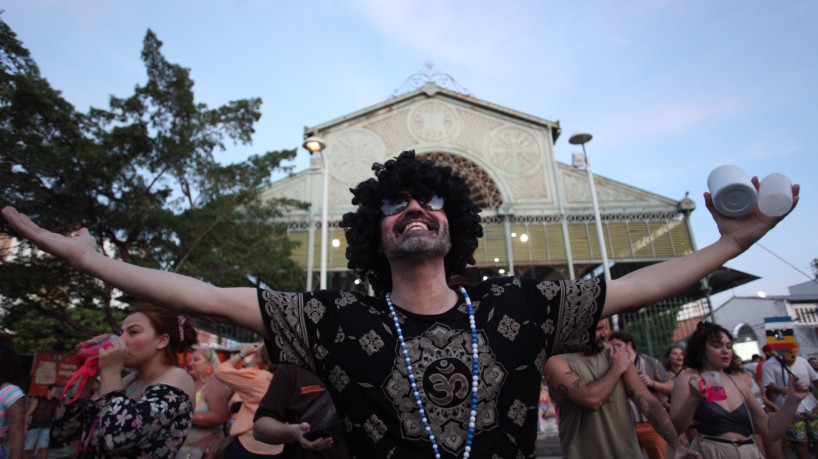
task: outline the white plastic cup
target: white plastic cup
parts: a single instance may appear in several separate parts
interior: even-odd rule
[[[778,217],[785,214],[791,209],[793,201],[792,188],[792,184],[790,180],[786,175],[778,173],[772,173],[764,178],[760,183],[758,198],[758,205],[760,210],[766,215],[773,217]]]
[[[739,167],[734,165],[723,165],[714,169],[707,178],[708,186],[714,207],[720,214],[730,217],[741,216],[753,211],[757,204],[758,194],[747,173]]]

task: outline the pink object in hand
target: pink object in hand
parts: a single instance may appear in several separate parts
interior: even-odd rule
[[[68,405],[76,401],[79,397],[89,379],[97,375],[99,371],[99,350],[102,348],[106,349],[111,346],[113,342],[120,338],[116,335],[111,334],[103,343],[98,343],[90,344],[85,342],[80,344],[80,349],[74,357],[75,363],[79,368],[71,377],[66,384],[62,394],[62,398],[65,404]],[[67,391],[76,380],[80,380],[77,392],[73,398],[69,400],[66,399]]]
[[[719,372],[711,371],[702,372],[700,381],[699,382],[699,389],[705,396],[707,403],[711,403],[717,401],[726,400],[726,393],[721,375]]]

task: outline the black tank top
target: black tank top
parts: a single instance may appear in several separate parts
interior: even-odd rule
[[[745,400],[738,406],[733,411],[729,412],[717,403],[707,403],[706,397],[702,395],[699,398],[694,416],[695,426],[702,435],[713,436],[720,436],[726,433],[736,433],[745,437],[749,436],[753,433],[752,426],[752,422],[748,408]],[[729,379],[735,384],[731,376]]]

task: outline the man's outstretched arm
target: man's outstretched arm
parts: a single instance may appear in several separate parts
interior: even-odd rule
[[[632,272],[627,275],[609,282],[602,317],[606,317],[623,312],[629,309],[644,306],[665,299],[683,291],[696,283],[731,259],[742,253],[762,237],[787,215],[774,218],[765,215],[757,208],[751,213],[738,217],[725,217],[715,210],[709,193],[705,193],[704,197],[706,205],[717,225],[721,236],[715,243],[687,255],[643,268]],[[800,186],[796,184],[792,186],[793,200],[792,211],[798,203]],[[758,189],[758,177],[753,177],[753,183]]]
[[[105,256],[98,251],[96,241],[84,228],[72,235],[64,236],[41,228],[25,215],[10,207],[5,207],[1,213],[19,236],[30,240],[42,250],[64,260],[77,270],[99,279],[139,299],[159,305],[180,313],[238,325],[266,337],[258,305],[256,290],[251,288],[219,288],[194,278],[160,270],[144,268]]]

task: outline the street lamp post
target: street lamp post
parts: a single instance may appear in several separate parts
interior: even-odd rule
[[[324,151],[326,147],[326,143],[321,138],[314,136],[310,136],[303,142],[303,147],[308,150],[310,154],[319,153],[322,161],[323,190],[322,203],[321,230],[320,274],[319,288],[323,290],[327,288],[327,272],[328,228],[328,205],[329,165]]]
[[[601,255],[604,276],[606,283],[611,281],[611,277],[600,213],[594,178],[586,151],[585,144],[590,141],[593,137],[590,133],[580,131],[573,134],[568,140],[571,145],[581,145],[582,147],[585,166],[590,186],[590,190],[595,220],[595,223]],[[618,330],[618,318],[612,315],[612,325],[614,330]]]

